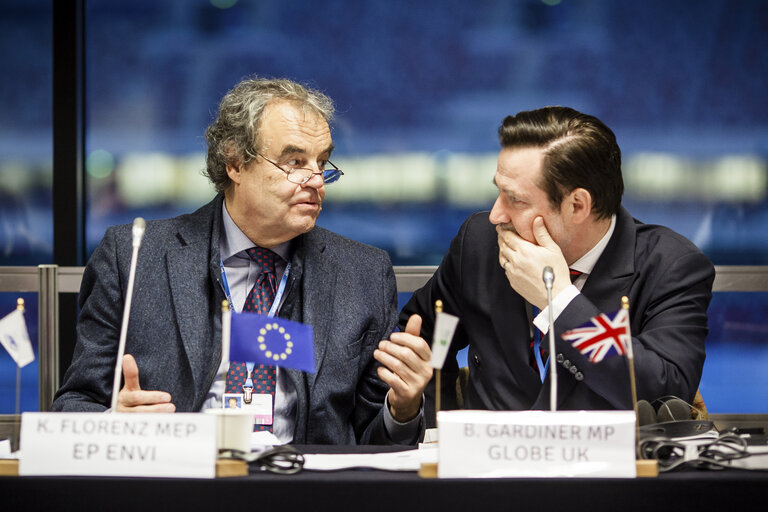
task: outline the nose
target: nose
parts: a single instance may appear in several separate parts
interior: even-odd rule
[[[511,222],[511,218],[504,209],[503,204],[502,206],[501,196],[499,196],[494,203],[493,207],[490,213],[489,219],[492,224],[497,225],[503,224],[507,224]]]
[[[302,187],[308,187],[313,188],[318,190],[324,187],[324,181],[322,173],[313,173],[311,177],[304,183],[303,182]]]

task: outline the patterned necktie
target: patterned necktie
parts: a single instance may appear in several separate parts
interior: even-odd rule
[[[544,362],[548,357],[548,352],[545,348],[541,346],[541,331],[534,325],[532,328],[533,336],[530,343],[531,351],[530,365],[539,373],[542,383],[546,376],[546,365]],[[577,270],[569,269],[570,279],[571,283],[574,283],[583,273]],[[534,318],[538,315],[540,311],[536,306],[532,306],[532,318]]]
[[[276,289],[276,280],[275,261],[279,256],[270,250],[256,247],[247,250],[248,255],[260,266],[261,271],[243,306],[243,311],[264,314],[268,313],[274,301]],[[274,414],[274,398],[276,382],[276,371],[274,365],[259,365],[253,369],[252,375],[248,375],[247,364],[240,362],[231,362],[226,381],[226,393],[244,393],[244,400],[248,404],[252,393],[261,394],[271,394]],[[272,425],[266,425],[254,424],[254,431],[272,430]]]
[[[569,269],[571,283],[574,283],[582,274],[583,276],[583,272],[577,270],[571,269]]]

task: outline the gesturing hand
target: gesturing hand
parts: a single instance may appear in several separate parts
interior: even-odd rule
[[[123,357],[122,369],[123,367],[124,385],[118,394],[117,409],[118,412],[175,412],[175,406],[171,401],[171,396],[169,393],[160,391],[145,391],[141,389],[139,381],[139,370],[136,361],[132,355],[126,353]]]
[[[379,377],[390,386],[389,396],[390,411],[394,419],[400,422],[404,422],[414,418],[419,412],[423,392],[432,376],[432,369],[430,365],[431,351],[429,346],[425,340],[419,336],[421,330],[422,318],[417,315],[412,315],[409,319],[404,332],[391,333],[390,340],[381,340],[378,349],[374,351],[374,358],[383,365],[378,370]]]
[[[512,288],[530,303],[542,309],[546,306],[547,302],[546,290],[542,280],[542,274],[544,267],[549,266],[553,269],[555,276],[552,293],[553,297],[570,285],[569,272],[568,266],[560,248],[551,237],[544,223],[543,218],[539,216],[534,219],[532,229],[536,243],[532,243],[524,239],[512,230],[497,226],[499,250],[499,261]]]

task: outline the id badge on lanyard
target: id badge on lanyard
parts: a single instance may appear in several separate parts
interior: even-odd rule
[[[254,387],[252,378],[255,362],[246,362],[247,373],[245,382],[242,387],[243,393],[224,393],[222,400],[222,407],[243,409],[251,411],[254,416],[254,423],[258,425],[271,425],[273,421],[273,394],[253,394]],[[283,296],[292,264],[288,262],[283,274],[268,315],[272,317],[276,314]],[[222,261],[220,261],[222,280],[227,298],[230,304],[234,305],[231,295],[225,270]]]

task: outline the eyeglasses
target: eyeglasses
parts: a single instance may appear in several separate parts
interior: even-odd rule
[[[258,152],[254,152],[259,156],[285,173],[288,181],[292,183],[301,185],[306,183],[316,175],[320,175],[326,185],[337,181],[344,173],[329,160],[324,163],[333,167],[330,169],[324,169],[319,172],[315,172],[311,169],[298,167],[289,167],[286,169]]]

